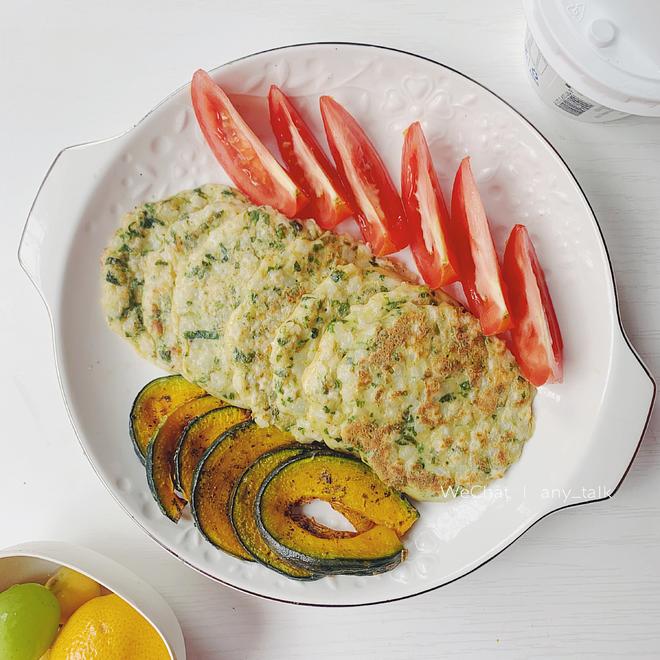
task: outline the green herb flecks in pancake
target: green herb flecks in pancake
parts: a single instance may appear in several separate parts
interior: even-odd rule
[[[265,258],[247,285],[242,302],[234,311],[227,325],[224,344],[225,360],[232,361],[233,379],[233,388],[242,402],[250,408],[259,423],[267,424],[273,421],[269,408],[269,396],[272,379],[270,363],[270,351],[271,343],[281,323],[285,321],[303,295],[311,291],[339,265],[354,262],[363,267],[368,265],[372,255],[366,248],[347,237],[326,233],[314,241],[300,239],[289,245],[285,252],[271,254]]]
[[[157,346],[158,356],[163,363],[169,363],[172,370],[181,371],[181,343],[178,334],[177,316],[172,309],[172,299],[178,264],[186,262],[199,243],[204,241],[209,232],[230,217],[242,214],[248,202],[246,198],[227,187],[218,187],[207,192],[208,204],[199,210],[188,214],[182,214],[181,218],[172,224],[162,248],[145,256],[143,295],[143,316],[146,329],[153,336]]]
[[[301,235],[312,239],[319,234],[316,226],[311,223],[292,222],[274,210],[261,207],[248,206],[234,214],[226,213],[222,223],[210,230],[194,251],[176,268],[173,301],[173,313],[177,321],[177,331],[182,347],[182,372],[185,377],[199,384],[211,393],[228,401],[245,405],[244,401],[237,396],[232,384],[233,359],[225,360],[225,327],[233,311],[240,305],[247,290],[247,283],[264,259],[287,253],[292,243]]]
[[[279,326],[271,343],[270,360],[272,374],[271,391],[271,414],[279,427],[290,431],[298,441],[309,442],[319,439],[307,422],[307,402],[302,396],[302,377],[305,369],[313,357],[323,334],[348,315],[352,305],[365,303],[376,293],[389,291],[402,283],[402,277],[382,259],[379,263],[375,261],[363,269],[351,264],[336,267],[313,291],[303,295],[287,320]]]
[[[272,423],[303,441],[318,440],[362,457],[386,483],[419,499],[439,499],[456,489],[482,486],[501,475],[518,457],[533,428],[532,407],[534,388],[522,378],[513,358],[500,339],[483,337],[476,319],[456,304],[448,304],[442,294],[419,285],[397,284],[400,270],[372,257],[367,247],[350,239],[322,233],[313,222],[292,222],[270,208],[253,206],[235,190],[221,186],[205,186],[160,202],[146,204],[125,216],[102,260],[103,302],[109,325],[134,345],[146,358],[203,386],[209,393],[254,410],[258,424]]]
[[[348,316],[323,335],[315,355],[303,375],[303,392],[307,399],[310,423],[326,444],[359,454],[385,482],[418,499],[433,499],[448,496],[454,489],[479,487],[500,476],[518,458],[533,429],[532,406],[534,388],[521,377],[514,359],[501,340],[482,336],[477,319],[463,309],[439,300],[426,301],[418,295],[424,288],[404,284],[392,292],[375,295],[367,304],[354,306]]]
[[[155,254],[166,245],[171,227],[183,217],[201,209],[220,197],[224,186],[210,185],[193,190],[184,191],[165,200],[141,205],[123,216],[120,227],[113,236],[101,259],[102,303],[108,324],[116,332],[128,340],[140,354],[167,369],[171,369],[171,362],[160,354],[159,341],[150,334],[148,326],[152,319],[146,318],[143,303],[143,292],[145,276],[149,276],[152,263],[147,256]]]

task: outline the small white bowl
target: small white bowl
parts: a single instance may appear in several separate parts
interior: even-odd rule
[[[185,660],[186,656],[184,640],[180,626],[173,612],[161,595],[139,577],[111,559],[87,548],[62,542],[39,541],[24,543],[0,550],[0,592],[15,584],[27,582],[37,582],[42,583],[61,566],[66,566],[88,576],[125,600],[146,618],[154,627],[162,637],[173,660]]]

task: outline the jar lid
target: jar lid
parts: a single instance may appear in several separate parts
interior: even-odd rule
[[[660,2],[656,0],[584,0],[580,2],[573,0],[524,0],[524,8],[529,28],[543,55],[550,65],[568,84],[602,105],[627,113],[646,116],[660,116]]]

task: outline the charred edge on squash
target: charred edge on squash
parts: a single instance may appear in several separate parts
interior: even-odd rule
[[[407,553],[402,544],[394,553],[371,559],[343,558],[324,559],[317,557],[312,557],[283,544],[273,537],[264,524],[262,514],[262,499],[265,492],[273,478],[292,464],[302,459],[310,459],[319,456],[339,457],[364,465],[359,459],[350,455],[326,449],[327,450],[314,450],[291,458],[281,464],[272,471],[260,486],[255,502],[255,515],[259,530],[275,553],[292,564],[301,568],[324,575],[374,575],[392,570],[402,562]],[[338,534],[354,535],[353,533],[339,532],[326,527],[325,529]],[[315,529],[307,529],[314,534]]]
[[[251,548],[240,533],[236,521],[235,511],[236,495],[244,479],[248,478],[252,470],[263,460],[267,460],[271,457],[281,453],[287,453],[294,449],[297,453],[293,456],[306,453],[310,451],[309,447],[301,446],[296,444],[275,449],[267,452],[261,456],[251,465],[245,470],[234,486],[230,498],[229,513],[231,523],[237,538],[246,551],[253,556],[255,560],[267,568],[290,579],[301,581],[313,581],[324,577],[324,575],[315,573],[291,564],[294,569],[307,571],[308,575],[306,576],[288,573],[255,554]],[[254,517],[255,523],[263,541],[267,544],[266,540],[260,532],[256,516],[256,510],[254,506],[250,514]],[[276,553],[281,562],[288,563],[286,560]],[[264,481],[269,476],[270,472],[264,479]],[[282,462],[288,460],[286,457]]]

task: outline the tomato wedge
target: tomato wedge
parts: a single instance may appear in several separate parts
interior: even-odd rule
[[[314,218],[323,229],[331,229],[340,222],[353,214],[336,171],[311,131],[291,101],[276,85],[272,85],[268,96],[270,119],[282,158],[291,176],[311,202],[305,213]]]
[[[193,108],[201,130],[211,150],[234,184],[255,204],[272,206],[290,218],[296,217],[307,202],[306,197],[273,156],[244,121],[220,86],[215,83],[205,71],[199,69],[193,76],[191,90]]]
[[[456,264],[465,295],[471,310],[480,320],[482,332],[486,335],[492,335],[504,332],[510,327],[511,321],[506,301],[500,266],[483,204],[471,170],[469,156],[462,160],[458,169],[453,186],[451,208],[450,240],[456,255]]]
[[[457,275],[452,262],[456,260],[451,252],[447,239],[450,222],[449,216],[427,142],[419,122],[415,122],[406,130],[402,156],[401,188],[403,204],[407,219],[411,251],[421,275],[428,286],[434,289],[451,283],[457,280]]]
[[[518,361],[522,372],[529,381],[537,387],[547,382],[561,382],[563,373],[563,340],[544,274],[532,243],[525,226],[518,224],[512,230],[506,245],[503,264],[503,273],[509,294],[509,304],[513,325],[511,332],[511,340],[512,350]]]
[[[372,143],[353,116],[330,96],[321,96],[320,105],[324,125],[328,141],[337,169],[345,188],[350,194],[349,202],[354,210],[364,238],[371,246],[376,255],[386,255],[397,251],[408,245],[406,221],[401,200],[383,162]]]

